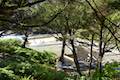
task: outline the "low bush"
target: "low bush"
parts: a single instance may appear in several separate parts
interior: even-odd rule
[[[92,77],[91,75],[90,80],[115,80],[113,79],[118,77],[116,75],[120,74],[120,70],[117,70],[117,68],[120,68],[120,63],[116,62],[111,62],[113,63],[106,63],[104,67],[103,66],[103,70],[101,74],[97,68],[95,71],[94,73],[93,71]],[[120,78],[118,75],[119,79],[120,79]]]
[[[22,48],[19,41],[11,39],[6,40],[2,40],[1,38],[0,43],[0,51],[1,55],[3,52],[5,55],[5,59],[1,58],[0,63],[0,79],[5,80],[35,80],[33,79],[38,80],[62,80],[67,76],[62,72],[58,72],[54,69],[55,61],[55,55],[53,53],[45,51],[46,52],[40,52],[33,50],[29,48]]]
[[[19,61],[20,59],[24,61],[28,60],[32,62],[39,62],[43,64],[46,63],[50,64],[54,64],[55,60],[55,56],[54,53],[48,52],[44,51],[46,52],[39,52],[35,50],[33,50],[29,48],[22,48],[19,41],[18,40],[10,39],[5,40],[7,39],[0,39],[0,46],[1,44],[0,49],[0,53],[3,53],[8,56],[5,57],[9,56],[9,59],[11,57],[18,58]]]

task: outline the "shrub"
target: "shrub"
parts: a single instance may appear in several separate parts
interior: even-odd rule
[[[36,79],[37,80],[63,80],[66,76],[63,72],[59,72],[55,71],[54,67],[55,61],[55,55],[53,53],[45,51],[46,52],[40,52],[27,48],[22,48],[19,42],[15,41],[17,40],[7,39],[9,40],[0,40],[0,44],[2,45],[0,48],[2,54],[3,52],[8,55],[6,58],[0,61],[0,78],[3,80],[32,80],[32,78]],[[21,76],[26,76],[24,77]],[[30,76],[32,77],[29,77]]]
[[[0,39],[0,46],[1,44],[0,48],[0,52],[5,53],[9,53],[10,54],[15,50],[14,47],[16,46],[20,46],[21,42],[17,40],[13,39]]]
[[[105,66],[104,71],[103,69],[105,76],[107,76],[111,78],[115,77],[116,75],[120,74],[120,70],[117,70],[117,68],[120,68],[120,63],[116,62],[112,62],[114,63],[107,63]],[[120,77],[119,76],[119,78],[120,78]]]
[[[3,80],[14,80],[18,78],[18,76],[16,76],[12,70],[7,69],[7,67],[3,67],[5,68],[0,68],[0,79]]]
[[[15,58],[16,56],[18,59],[25,60],[23,61],[28,60],[32,62],[39,62],[43,64],[46,63],[50,64],[54,64],[55,60],[55,56],[54,53],[48,52],[44,51],[46,52],[39,52],[35,50],[33,50],[29,48],[22,48],[19,41],[12,39],[7,39],[9,40],[4,39],[0,39],[0,46],[1,44],[0,49],[1,52],[6,54],[10,56]]]
[[[119,68],[120,66],[120,64],[117,62],[112,62],[114,63],[109,63],[105,64],[104,68],[103,69],[102,73],[101,74],[97,68],[95,72],[94,71],[90,79],[91,80],[113,80],[113,79],[116,75],[120,74],[120,70],[115,70],[115,68]]]
[[[30,77],[32,76],[25,77],[27,76],[23,77],[22,77],[18,80],[32,80],[34,79]]]

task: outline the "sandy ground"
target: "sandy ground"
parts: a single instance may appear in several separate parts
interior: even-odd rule
[[[35,39],[34,40],[32,39],[29,40],[29,44],[27,46],[34,49],[38,51],[48,51],[53,52],[59,57],[61,53],[62,46],[62,42],[57,40],[53,37],[49,37],[51,38],[47,38]],[[71,50],[67,47],[66,46],[65,53],[67,54],[71,54]]]
[[[29,43],[27,46],[36,50],[41,51],[48,51],[53,52],[58,56],[56,57],[60,57],[61,52],[62,44],[59,40],[58,42],[54,37],[51,37],[47,38],[35,39],[31,39],[30,38]],[[114,50],[115,51],[107,53],[104,55],[103,62],[105,63],[115,61],[120,62],[120,53],[118,51]],[[66,46],[65,53],[66,54],[72,54],[70,49],[67,47]],[[83,50],[78,51],[83,54],[84,53],[89,53],[89,49],[84,49],[86,50],[81,49]]]
[[[118,54],[112,53],[110,54],[105,54],[103,60],[104,63],[111,62],[115,61],[120,62],[120,53]]]

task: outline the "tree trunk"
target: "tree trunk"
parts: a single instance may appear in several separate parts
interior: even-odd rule
[[[98,68],[101,75],[102,71],[102,60],[103,54],[102,56],[103,52],[102,48],[103,42],[103,35],[102,30],[103,32],[103,26],[101,26],[100,32],[99,45],[99,55]]]
[[[25,48],[26,46],[26,44],[28,40],[28,36],[27,32],[25,33],[25,37],[22,47]]]
[[[70,43],[72,47],[72,51],[74,58],[74,62],[76,66],[77,70],[77,72],[78,72],[81,77],[82,75],[82,74],[80,70],[80,66],[78,60],[76,51],[74,43],[74,36],[73,38],[74,32],[72,32],[72,31],[69,27],[68,31],[70,36]]]
[[[64,39],[62,43],[62,48],[61,53],[60,60],[62,63],[63,66],[64,62],[64,56],[65,50],[66,40]]]
[[[3,51],[2,56],[3,60],[5,60],[5,53]]]
[[[99,71],[101,75],[102,72],[102,56],[99,56]]]
[[[77,69],[77,71],[81,77],[82,75],[80,70],[80,66],[78,60],[77,55],[74,44],[74,39],[71,39],[70,42],[73,50],[72,51],[74,57],[74,61]]]
[[[4,30],[1,34],[0,32],[0,37],[2,37],[5,32]]]
[[[90,55],[90,59],[89,70],[89,77],[91,73],[92,64],[93,54],[93,44],[94,38],[94,34],[92,34],[92,38],[91,45]]]
[[[3,32],[2,34],[1,32],[0,37],[2,37]]]

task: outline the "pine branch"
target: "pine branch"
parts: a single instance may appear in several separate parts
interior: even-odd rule
[[[1,4],[0,6],[0,9],[7,10],[15,10],[19,8],[30,7],[32,6],[40,3],[45,1],[47,0],[40,0],[33,2],[29,3],[29,1],[27,4],[20,6],[5,6],[5,3],[3,8]]]
[[[103,15],[99,9],[97,5],[94,0],[93,1],[93,2],[95,5],[98,11],[104,19],[108,21],[114,26],[119,28],[119,26],[118,26],[110,20]]]
[[[118,41],[120,44],[120,40],[116,37],[114,32],[107,26],[104,24],[102,24],[104,22],[102,20],[97,13],[98,12],[91,4],[88,0],[86,0],[86,1],[95,13],[96,15],[96,16],[101,23],[105,28],[107,28],[116,41]],[[116,45],[118,49],[119,51],[118,45]],[[106,18],[103,16],[104,19],[108,19]],[[102,15],[101,11],[100,14]],[[115,26],[117,27],[116,24]]]

